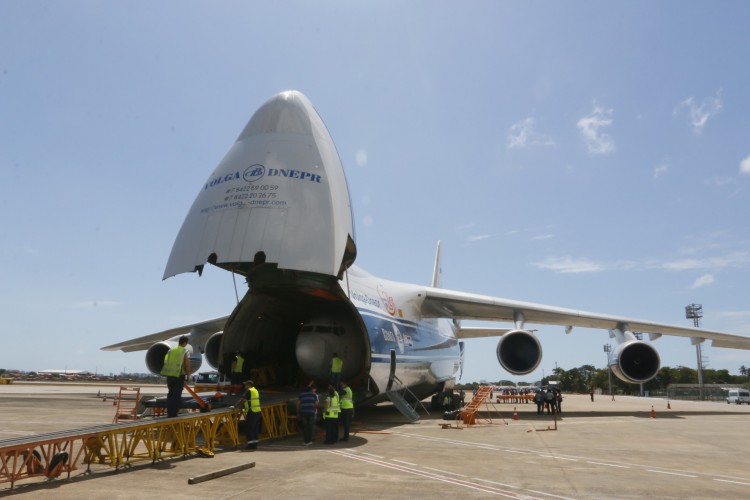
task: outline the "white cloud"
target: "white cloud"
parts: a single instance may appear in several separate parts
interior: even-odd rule
[[[723,312],[716,313],[718,317],[734,319],[741,319],[750,318],[750,311],[727,311]]]
[[[655,167],[654,170],[653,179],[657,179],[666,174],[666,173],[669,169],[669,165],[665,164],[662,164]]]
[[[726,255],[699,259],[687,259],[665,262],[656,266],[663,269],[679,271],[698,269],[717,269],[737,267],[743,267],[750,264],[750,253],[745,251],[739,251],[730,253]]]
[[[582,118],[577,122],[577,126],[587,147],[589,153],[594,154],[611,154],[615,149],[615,145],[613,139],[601,130],[612,125],[613,121],[612,117],[613,109],[605,109],[595,106],[591,114]]]
[[[674,109],[673,114],[678,115],[684,108],[687,112],[687,115],[694,132],[697,135],[701,134],[709,119],[715,116],[721,111],[723,104],[721,97],[722,89],[718,89],[715,96],[709,96],[698,104],[692,96],[679,103]]]
[[[747,157],[741,161],[740,166],[740,173],[746,174],[750,174],[750,156]]]
[[[635,267],[635,263],[626,261],[615,263],[605,263],[597,262],[586,259],[575,259],[568,257],[552,257],[540,262],[533,263],[533,265],[541,269],[545,269],[560,273],[575,273],[598,272],[614,270],[618,270],[631,269]]]
[[[491,238],[494,235],[490,234],[483,234],[485,235],[481,235],[471,236],[467,237],[467,241],[472,242],[480,241]]]
[[[520,148],[524,148],[530,146],[550,146],[555,144],[552,139],[535,131],[535,119],[532,117],[527,117],[511,126],[507,136],[507,149]]]
[[[722,187],[733,184],[736,182],[734,178],[730,177],[722,176],[718,176],[705,181],[709,184],[712,184],[717,187]]]
[[[714,284],[715,280],[714,276],[710,274],[706,274],[698,278],[697,278],[691,287],[691,289],[696,289],[707,285]]]

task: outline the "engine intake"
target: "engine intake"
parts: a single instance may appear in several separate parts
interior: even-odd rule
[[[213,334],[212,334],[206,342],[204,349],[205,358],[208,364],[217,371],[219,369],[222,351],[221,350],[223,332],[218,332]],[[192,364],[192,357],[191,362]]]
[[[160,375],[162,369],[164,364],[164,360],[165,356],[170,349],[179,343],[175,340],[168,340],[153,344],[146,352],[146,365],[149,371],[156,375]],[[195,352],[189,343],[187,347],[190,353],[189,357],[191,370],[192,373],[197,373],[202,364],[202,356],[199,352]]]
[[[644,383],[654,378],[657,374],[660,367],[660,358],[657,351],[650,345],[645,342],[637,340],[631,340],[619,344],[612,354],[610,360],[610,366],[614,374],[622,381],[633,383]]]
[[[500,338],[496,351],[498,361],[505,370],[514,375],[524,375],[529,373],[536,369],[540,363],[542,358],[542,347],[535,335],[528,331],[524,330],[511,330]]]

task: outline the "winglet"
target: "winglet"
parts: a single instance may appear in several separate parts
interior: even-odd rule
[[[442,277],[441,254],[441,243],[438,239],[437,246],[432,280],[431,287],[438,288],[442,287]]]

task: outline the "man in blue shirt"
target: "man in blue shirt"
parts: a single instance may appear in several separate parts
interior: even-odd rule
[[[303,433],[304,443],[307,447],[312,444],[312,438],[319,398],[316,392],[316,386],[312,382],[305,391],[298,395],[297,410]]]

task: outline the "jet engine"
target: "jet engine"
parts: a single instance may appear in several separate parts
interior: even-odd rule
[[[163,368],[165,356],[170,349],[178,344],[177,340],[168,340],[153,344],[146,352],[146,365],[149,371],[158,376]],[[186,348],[189,352],[190,365],[192,373],[197,373],[202,364],[202,356],[199,352],[195,352],[189,343]]]
[[[516,329],[504,334],[499,340],[496,351],[498,361],[505,370],[515,375],[522,375],[527,374],[535,370],[540,363],[542,358],[542,347],[536,336],[526,330]]]
[[[221,357],[221,347],[223,332],[216,332],[210,336],[206,342],[203,350],[207,363],[216,370],[218,370]],[[194,372],[197,369],[193,369]],[[192,364],[192,357],[191,362]]]
[[[660,367],[660,358],[657,351],[648,343],[638,340],[627,340],[618,345],[614,350],[611,355],[609,363],[612,371],[620,380],[631,383],[644,383],[654,378],[657,374]]]

